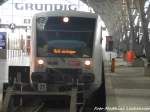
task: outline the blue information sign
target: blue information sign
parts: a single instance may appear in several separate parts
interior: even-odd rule
[[[6,49],[6,32],[0,32],[0,49]]]

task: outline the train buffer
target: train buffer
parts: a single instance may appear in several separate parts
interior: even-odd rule
[[[69,96],[70,98],[70,106],[67,112],[77,112],[77,105],[82,103],[78,103],[77,100],[77,96],[78,92],[77,88],[71,88],[73,89],[69,91],[59,92],[61,91],[57,92],[45,92],[29,91],[23,91],[13,90],[13,87],[8,87],[5,91],[5,96],[3,102],[3,112],[9,112],[9,109],[13,110],[17,109],[15,108],[17,107],[13,108],[12,103],[13,105],[12,100],[12,99],[15,100],[12,98],[17,98],[15,102],[19,102],[18,104],[18,108],[21,104],[22,106],[22,97],[25,96],[23,97],[28,96],[54,96],[52,95],[57,96]],[[18,97],[14,97],[16,96],[20,96],[18,100]],[[13,109],[11,109],[12,107]],[[16,110],[15,112],[17,112]]]

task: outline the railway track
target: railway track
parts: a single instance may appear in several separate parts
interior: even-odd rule
[[[34,106],[30,107],[21,107],[16,110],[16,112],[69,112],[69,109],[67,108],[58,108],[60,107],[55,108],[57,107],[53,108],[50,107],[44,103],[40,103],[42,104],[38,104]]]

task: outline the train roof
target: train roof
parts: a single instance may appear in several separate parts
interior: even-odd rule
[[[66,16],[79,17],[84,17],[93,18],[97,18],[98,15],[94,13],[87,12],[75,11],[51,11],[47,12],[44,12],[35,14],[36,17],[47,16]]]

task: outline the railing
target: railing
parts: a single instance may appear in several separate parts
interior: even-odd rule
[[[15,49],[11,50],[7,50],[7,59],[11,58],[16,57],[29,56],[29,53],[26,51],[25,51],[18,49]]]

